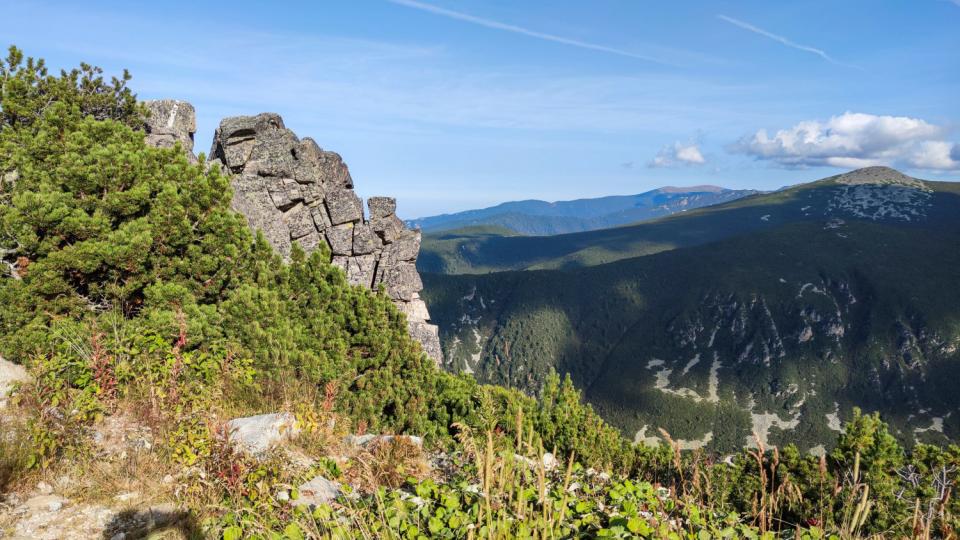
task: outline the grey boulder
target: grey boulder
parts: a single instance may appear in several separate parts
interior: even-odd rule
[[[363,218],[362,205],[359,198],[352,190],[346,189],[339,189],[327,193],[326,200],[327,208],[332,224],[336,225],[351,222],[360,222]]]
[[[272,447],[295,437],[299,432],[294,415],[287,413],[274,413],[234,419],[227,423],[227,427],[229,440],[242,450],[254,455],[258,455],[267,451]]]
[[[7,361],[0,356],[0,409],[4,408],[10,393],[17,384],[30,382],[31,378],[28,372],[23,366]]]
[[[196,131],[196,113],[192,104],[183,101],[167,99],[144,102],[149,113],[144,126],[147,133],[147,143],[152,146],[164,148],[173,148],[178,141],[185,152],[192,155],[194,144],[194,135]]]
[[[297,506],[308,506],[312,508],[335,501],[337,498],[344,494],[342,487],[338,482],[332,481],[322,476],[317,476],[298,487],[299,497],[291,502]]]

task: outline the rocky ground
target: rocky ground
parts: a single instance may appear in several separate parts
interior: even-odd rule
[[[176,469],[157,452],[159,442],[149,426],[143,425],[128,414],[117,412],[96,423],[85,435],[84,453],[47,470],[38,470],[19,483],[5,488],[0,483],[0,538],[54,540],[67,539],[194,538],[202,534],[194,513],[183,507],[184,493],[206,474],[196,467]],[[370,490],[369,464],[377,460],[381,449],[389,447],[391,457],[397,457],[397,447],[406,452],[403,457],[416,465],[406,471],[440,480],[451,474],[449,458],[443,454],[423,454],[423,441],[420,437],[368,434],[350,434],[337,438],[317,453],[315,445],[306,451],[300,440],[300,424],[292,413],[280,412],[233,419],[225,423],[230,446],[246,456],[265,461],[277,457],[291,470],[311,471],[321,458],[337,464],[345,473],[339,482],[318,474],[299,485],[272,494],[278,501],[311,507]],[[10,437],[23,426],[22,415],[9,398],[19,383],[29,381],[29,375],[22,368],[0,358],[0,434]],[[332,434],[335,428],[332,422],[325,427]]]

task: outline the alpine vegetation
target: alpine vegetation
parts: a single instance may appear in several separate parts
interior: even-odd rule
[[[109,79],[91,65],[55,74],[13,46],[0,67],[0,500],[0,535],[18,538],[730,538],[956,537],[960,509],[954,496],[960,450],[939,440],[905,447],[879,416],[848,408],[828,450],[816,456],[759,436],[752,448],[723,455],[689,447],[665,430],[647,429],[656,445],[637,444],[599,416],[573,384],[587,375],[622,393],[630,379],[614,375],[620,356],[603,368],[545,361],[501,375],[492,356],[470,365],[474,371],[525,390],[477,382],[474,376],[441,369],[461,357],[447,341],[443,363],[433,322],[453,309],[446,291],[465,297],[459,280],[424,292],[416,267],[421,235],[398,220],[392,198],[370,198],[365,212],[341,157],[288,130],[275,113],[223,119],[209,154],[194,154],[195,109],[183,101],[138,102],[127,73]],[[658,381],[636,390],[669,406],[712,407],[717,418],[743,423],[744,386],[727,386],[734,368],[727,355],[718,369],[705,338],[719,321],[726,325],[713,345],[732,355],[746,327],[736,323],[745,312],[755,343],[775,343],[763,306],[774,306],[774,292],[730,297],[719,287],[702,314],[678,302],[673,335],[701,354],[682,365],[643,358],[630,370]],[[855,236],[884,219],[945,219],[938,188],[904,194],[912,210],[889,210],[871,185],[835,180],[829,196],[810,198],[845,224],[822,234]],[[835,346],[855,332],[852,300],[827,311],[828,297],[882,302],[852,270],[843,282],[838,269],[798,292],[819,300],[779,336],[810,336],[804,343]],[[902,365],[936,366],[932,331],[913,324]],[[779,214],[749,198],[730,203],[755,214],[758,229],[795,211],[786,200]],[[779,348],[745,355],[761,379],[778,365]],[[499,341],[504,360],[539,342]],[[790,230],[800,237],[823,225],[809,220]],[[651,419],[610,414],[618,427]],[[794,293],[803,269],[784,275]],[[721,382],[688,380],[705,369]],[[861,224],[848,215],[858,212],[879,221]],[[492,299],[484,281],[472,298]],[[935,325],[939,311],[915,309]],[[756,393],[756,403],[775,404],[774,396]],[[638,297],[623,289],[623,306]],[[517,336],[529,335],[518,317]]]

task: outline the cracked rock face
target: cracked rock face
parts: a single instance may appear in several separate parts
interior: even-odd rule
[[[309,253],[323,242],[330,247],[333,263],[343,269],[350,283],[377,290],[382,284],[387,294],[407,317],[410,335],[420,342],[425,352],[439,364],[442,360],[438,328],[429,322],[429,313],[419,294],[423,286],[415,265],[421,242],[420,230],[408,230],[397,216],[395,198],[371,197],[367,202],[369,216],[364,215],[363,203],[353,190],[353,182],[347,166],[338,154],[323,150],[310,138],[300,139],[285,126],[281,117],[270,112],[257,115],[225,118],[216,131],[209,158],[233,174],[233,208],[246,217],[251,228],[261,230],[272,246],[285,257],[289,257],[295,242]],[[152,123],[161,122],[155,127],[148,126],[148,140],[151,144],[172,146],[189,138],[192,150],[192,136],[195,125],[193,107],[183,102],[163,101],[149,103]]]

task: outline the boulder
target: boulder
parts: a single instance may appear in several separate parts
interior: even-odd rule
[[[303,184],[322,184],[321,175],[322,175],[321,164],[323,160],[323,151],[312,138],[303,138],[293,150],[297,163],[294,173],[294,178],[299,182]]]
[[[291,239],[296,239],[304,237],[312,233],[316,234],[316,229],[310,212],[308,208],[302,204],[298,203],[285,213],[283,215],[283,221],[287,226]]]
[[[278,142],[271,134],[285,129],[282,118],[274,113],[262,113],[256,116],[244,116],[230,117],[221,121],[220,125],[216,131],[210,153],[210,158],[218,158],[233,172],[238,173],[243,171],[247,163],[252,158],[255,149],[262,141],[274,147]],[[274,153],[262,150],[259,154],[268,158]],[[281,139],[289,141],[289,136]]]
[[[391,214],[387,216],[375,218],[371,218],[370,223],[373,229],[385,244],[393,242],[404,230],[404,223],[396,216]]]
[[[346,270],[348,282],[352,285],[361,285],[368,288],[371,287],[374,277],[376,265],[376,259],[374,255],[370,254],[368,255],[353,256],[349,258]]]
[[[325,202],[327,207],[332,224],[336,225],[351,222],[357,222],[362,221],[363,217],[362,205],[360,199],[352,190],[346,189],[338,189],[327,193]]]
[[[414,263],[410,262],[401,262],[387,268],[382,275],[377,274],[381,281],[385,286],[387,294],[393,300],[409,301],[413,300],[415,294],[419,293],[423,289],[423,285]]]
[[[398,309],[407,316],[408,321],[427,321],[430,317],[428,309],[424,301],[419,296],[419,294],[414,294],[410,301],[406,302],[398,303]]]
[[[262,176],[284,177],[293,179],[298,164],[292,150],[298,143],[296,136],[291,131],[284,129],[268,129],[257,134],[256,142],[250,152],[249,161],[258,163],[257,173]]]
[[[298,487],[299,498],[290,501],[296,506],[308,506],[312,508],[335,501],[338,497],[344,494],[341,486],[338,482],[332,481],[322,476],[317,476]]]
[[[256,455],[264,453],[272,447],[294,437],[299,433],[294,415],[288,413],[274,413],[234,419],[227,423],[229,440],[234,443],[243,451]]]
[[[189,102],[169,99],[164,99],[144,102],[149,114],[145,123],[145,130],[147,134],[147,143],[152,146],[170,148],[174,147],[178,141],[181,145],[183,150],[192,156],[194,144],[194,135],[196,131],[196,113],[194,108]]]
[[[282,211],[287,209],[297,202],[302,200],[302,194],[298,183],[290,178],[270,178],[266,182],[268,192],[273,203],[276,208]],[[246,181],[257,181],[251,178]]]
[[[311,253],[319,248],[321,242],[326,242],[322,235],[315,230],[314,230],[305,236],[295,239],[294,243],[298,244],[307,254]]]
[[[381,245],[379,239],[369,224],[361,224],[353,228],[353,253],[356,255],[365,255],[373,253]]]
[[[300,141],[294,152],[299,164],[297,171],[297,180],[303,182],[310,182],[315,181],[333,188],[353,189],[353,182],[347,166],[343,161],[340,155],[334,152],[325,151],[312,139],[308,137]]]
[[[315,225],[318,231],[324,231],[332,226],[329,215],[324,204],[315,205],[310,207],[311,214]]]
[[[408,333],[412,338],[420,343],[425,354],[439,366],[443,361],[443,355],[439,337],[439,330],[437,326],[426,322],[425,320],[412,320],[408,318]]]
[[[353,237],[354,233],[352,225],[348,223],[335,226],[328,229],[325,231],[327,241],[330,246],[333,255],[352,255]]]
[[[305,203],[309,205],[321,205],[325,197],[324,189],[322,184],[318,182],[302,183],[298,180],[296,180],[300,185],[300,191]]]
[[[268,191],[267,183],[272,180],[259,177],[242,176],[233,178],[231,182],[234,194],[231,203],[233,209],[246,217],[248,224],[252,230],[260,230],[271,245],[285,257],[288,257],[292,246],[288,227],[280,217],[276,206]]]
[[[392,261],[401,262],[415,262],[419,253],[421,242],[421,231],[403,230],[391,246],[391,251],[390,256]]]
[[[418,436],[405,435],[375,434],[366,434],[362,435],[347,435],[342,441],[347,445],[356,448],[371,449],[380,444],[386,443],[391,441],[395,438],[405,439],[416,446],[422,448],[423,446],[423,439]]]
[[[23,366],[7,361],[0,357],[0,409],[4,408],[10,393],[16,384],[29,382],[31,378],[28,372]]]
[[[396,199],[389,197],[370,197],[368,200],[368,206],[370,213],[371,220],[383,218],[396,214]]]
[[[332,257],[331,264],[341,269],[346,273],[348,269],[351,257],[347,256],[340,255],[336,255]]]

